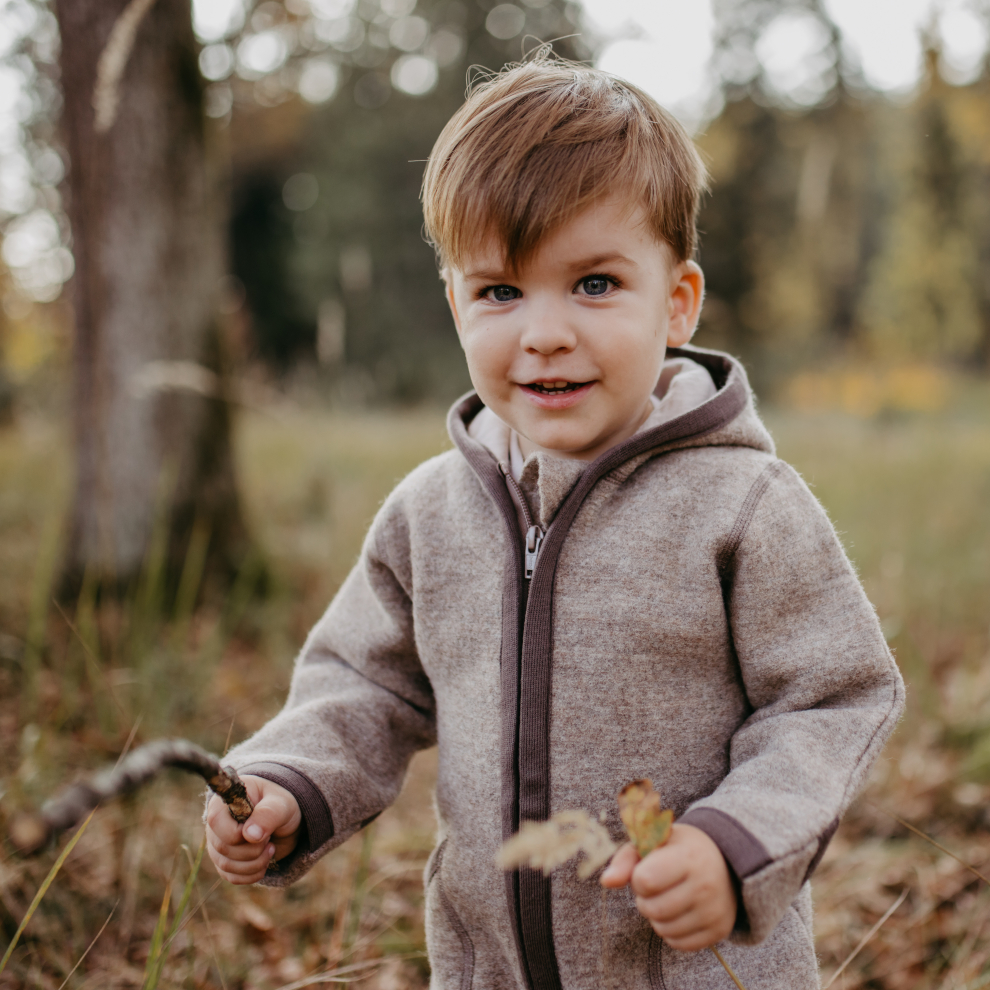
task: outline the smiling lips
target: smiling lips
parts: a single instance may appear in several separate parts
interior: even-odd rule
[[[529,383],[523,387],[542,395],[552,396],[565,394],[581,388],[590,383],[584,382],[550,381]]]

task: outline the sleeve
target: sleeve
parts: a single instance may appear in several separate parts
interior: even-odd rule
[[[904,686],[877,619],[825,513],[796,472],[781,462],[774,462],[753,485],[736,525],[724,572],[726,606],[740,673],[751,711],[731,740],[730,771],[715,792],[691,806],[680,820],[703,830],[718,844],[738,882],[740,909],[734,939],[747,945],[761,941],[775,928],[820,860],[846,808],[857,793],[904,709]]]
[[[360,558],[322,618],[312,630],[296,662],[289,695],[283,710],[250,738],[231,751],[227,760],[241,774],[251,774],[275,781],[294,793],[302,811],[303,825],[295,852],[269,870],[262,883],[279,887],[297,880],[322,856],[380,814],[398,796],[412,754],[435,743],[435,712],[432,688],[417,655],[413,625],[412,588],[408,526],[394,495],[381,510],[367,537]]]

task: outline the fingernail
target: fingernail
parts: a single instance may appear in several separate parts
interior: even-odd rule
[[[252,841],[258,841],[263,837],[264,833],[262,828],[256,824],[250,824],[245,830],[245,836]]]
[[[273,844],[268,845],[267,853],[270,859],[275,855],[275,848]]]

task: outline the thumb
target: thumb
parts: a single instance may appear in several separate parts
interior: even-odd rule
[[[264,794],[259,802],[255,804],[252,814],[242,825],[242,835],[249,843],[264,843],[276,832],[285,832],[285,826],[291,825],[292,811],[278,794]]]
[[[601,880],[602,885],[609,888],[617,888],[625,886],[630,883],[633,871],[639,861],[639,857],[632,843],[625,843],[613,857],[609,865],[602,875]]]

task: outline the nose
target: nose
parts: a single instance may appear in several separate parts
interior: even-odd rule
[[[520,345],[525,351],[548,356],[555,353],[573,350],[577,344],[577,332],[570,320],[565,306],[557,305],[553,299],[531,299],[523,314],[524,324],[520,338]]]

